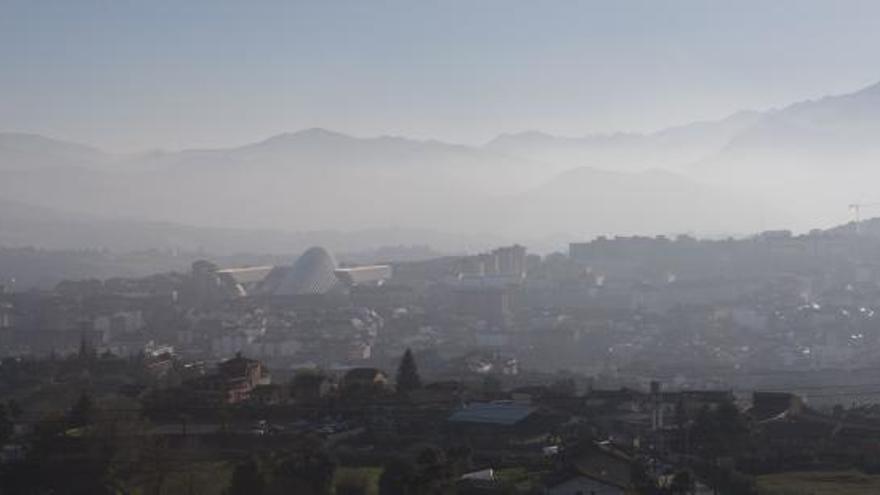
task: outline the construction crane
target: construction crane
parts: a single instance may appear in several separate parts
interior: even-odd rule
[[[872,202],[870,203],[853,203],[848,206],[849,210],[854,213],[855,221],[855,226],[856,234],[861,234],[861,209],[866,208],[880,206],[880,202]]]

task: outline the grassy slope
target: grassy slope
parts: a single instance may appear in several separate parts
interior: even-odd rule
[[[880,475],[868,475],[855,471],[836,471],[832,472],[795,472],[766,475],[758,477],[758,485],[763,495],[868,495],[880,494]]]

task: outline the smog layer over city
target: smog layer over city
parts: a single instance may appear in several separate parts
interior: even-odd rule
[[[396,495],[879,494],[880,486],[880,71],[880,2],[865,0],[454,0],[450,1],[0,0],[0,494]]]

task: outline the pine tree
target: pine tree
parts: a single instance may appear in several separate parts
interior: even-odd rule
[[[396,380],[398,393],[405,394],[417,389],[421,388],[421,381],[414,358],[409,347],[405,352],[398,368]]]
[[[69,411],[68,416],[68,421],[72,427],[81,427],[90,424],[93,418],[94,408],[94,404],[92,398],[87,392],[83,391],[79,398]]]
[[[229,488],[227,490],[227,495],[261,495],[264,491],[266,483],[257,463],[254,459],[250,459],[237,465],[233,473]]]
[[[265,492],[272,493],[279,493],[327,495],[332,493],[338,461],[327,451],[320,446],[320,442],[310,439],[306,443],[293,450],[281,453],[272,472],[271,480]]]
[[[11,437],[14,429],[14,425],[10,417],[10,415],[5,404],[0,403],[0,445],[5,444]]]

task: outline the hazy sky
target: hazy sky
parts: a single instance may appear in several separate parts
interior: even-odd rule
[[[458,1],[252,1],[0,0],[0,130],[41,133],[119,150],[237,145],[286,131],[319,126],[360,135],[396,134],[477,144],[501,132],[535,129],[570,135],[613,130],[648,130],[697,119],[716,118],[743,108],[764,108],[832,93],[849,92],[880,80],[880,2],[872,0],[588,1],[484,0]]]

